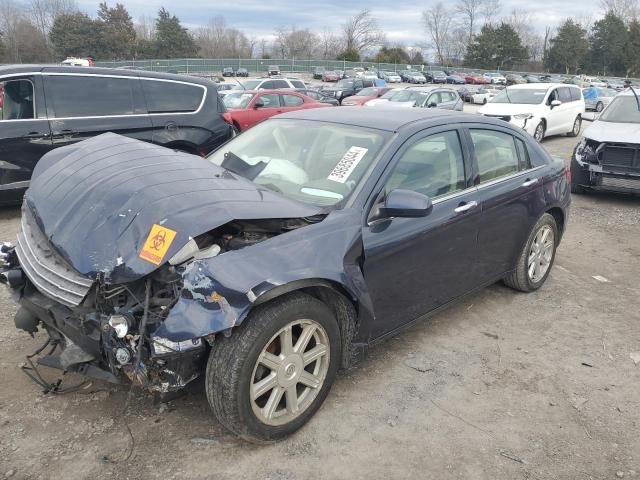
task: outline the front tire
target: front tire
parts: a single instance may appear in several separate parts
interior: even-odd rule
[[[545,131],[546,130],[544,122],[541,121],[536,127],[534,131],[534,135],[533,135],[536,141],[540,142],[544,139]]]
[[[335,378],[340,361],[341,347],[339,327],[331,310],[320,301],[304,293],[293,293],[255,309],[231,337],[216,339],[211,351],[206,370],[206,393],[211,408],[218,421],[229,430],[246,440],[261,443],[282,439],[299,429],[314,415],[325,399]]]
[[[504,278],[504,283],[511,288],[524,292],[531,292],[540,288],[547,279],[554,261],[558,240],[558,226],[552,214],[544,213],[533,228],[517,260],[515,269]]]

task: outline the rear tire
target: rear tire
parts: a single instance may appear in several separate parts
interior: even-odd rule
[[[307,294],[296,292],[256,308],[230,338],[216,338],[210,354],[206,370],[205,388],[210,407],[220,423],[235,434],[249,441],[261,443],[279,440],[293,433],[305,424],[320,407],[327,395],[334,380],[340,363],[341,351],[340,331],[332,311],[323,303]],[[314,359],[307,364],[308,354],[320,346],[324,347],[325,354],[315,354]],[[299,342],[307,326],[314,326],[306,342]],[[307,374],[317,381],[316,387],[309,386]],[[304,345],[297,350],[300,343]]]
[[[558,235],[558,228],[555,220],[552,215],[545,213],[534,226],[517,260],[515,269],[504,278],[504,283],[511,288],[524,292],[532,292],[540,288],[546,280],[551,270],[555,257]],[[545,245],[545,249],[538,249],[537,244]],[[537,271],[534,263],[538,265]]]
[[[581,128],[581,123],[582,121],[580,116],[578,115],[574,121],[573,127],[571,131],[566,135],[570,137],[575,137],[579,136]]]

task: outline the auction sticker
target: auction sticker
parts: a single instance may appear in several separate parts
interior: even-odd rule
[[[345,183],[356,167],[368,151],[367,148],[352,146],[349,149],[327,177],[330,180],[340,183]]]
[[[156,265],[160,265],[164,257],[176,235],[177,232],[157,224],[154,224],[145,242],[139,255],[139,257]]]

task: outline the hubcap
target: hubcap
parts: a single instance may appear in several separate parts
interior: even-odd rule
[[[541,124],[536,127],[535,136],[536,140],[541,141],[543,137],[543,128],[542,124]]]
[[[579,134],[581,122],[579,118],[576,118],[575,122],[574,123],[574,134],[577,136]]]
[[[531,246],[528,258],[528,274],[531,281],[535,283],[539,282],[546,274],[551,264],[555,245],[554,232],[550,226],[546,225],[539,229],[535,236]]]
[[[313,320],[304,319],[291,322],[275,334],[263,348],[254,367],[250,389],[250,398],[253,412],[261,422],[270,425],[283,425],[295,419],[309,407],[319,392],[325,380],[329,365],[330,351],[327,333],[321,325]]]

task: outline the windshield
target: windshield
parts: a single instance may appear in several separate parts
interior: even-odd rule
[[[356,94],[358,96],[375,96],[377,92],[377,90],[376,89],[372,87],[367,87],[369,88],[365,88]]]
[[[242,88],[246,90],[252,90],[257,88],[258,86],[262,81],[263,80],[246,80],[248,81],[240,82],[239,88]]]
[[[241,108],[246,108],[255,94],[249,93],[237,92],[239,93],[232,93],[228,94],[224,97],[223,102],[226,108],[236,109]]]
[[[354,84],[354,81],[352,80],[344,79],[337,82],[336,87],[341,88],[352,88]]]
[[[525,104],[538,104],[542,103],[547,92],[547,89],[506,89],[501,91],[493,99],[492,103],[502,103]]]
[[[391,133],[359,127],[312,121],[285,119],[273,119],[257,125],[232,140],[209,156],[208,160],[217,165],[226,166],[235,173],[248,178],[264,188],[280,193],[288,198],[321,206],[333,206],[348,198],[361,180],[389,137]],[[245,165],[244,169],[234,168],[240,164]]]
[[[640,123],[640,111],[636,99],[633,95],[629,96],[625,95],[614,98],[609,105],[603,112],[599,118],[601,121],[617,123]]]

